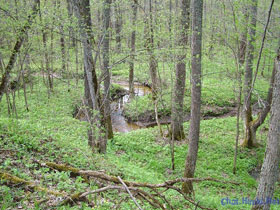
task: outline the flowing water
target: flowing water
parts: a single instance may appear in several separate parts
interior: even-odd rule
[[[116,101],[112,102],[111,106],[112,110],[111,118],[112,120],[112,124],[114,132],[127,132],[142,128],[136,123],[131,123],[127,122],[124,116],[122,116],[123,108],[125,104],[129,101],[129,95],[125,95]],[[134,86],[135,92],[135,96],[136,96],[140,97],[145,95],[151,93],[151,89],[148,87],[142,85],[136,84]],[[126,83],[118,83],[121,87],[127,90],[129,90],[129,85]]]

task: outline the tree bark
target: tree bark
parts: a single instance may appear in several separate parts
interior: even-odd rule
[[[71,40],[72,46],[72,47],[76,47],[76,43],[74,30],[72,26],[73,20],[72,21],[73,15],[73,6],[71,2],[71,0],[67,0],[67,6],[68,16],[69,22],[70,24],[68,28],[69,28],[69,39]]]
[[[26,24],[22,27],[17,36],[17,40],[13,49],[8,63],[5,69],[4,76],[3,74],[0,86],[0,102],[4,93],[5,93],[9,83],[10,75],[12,69],[16,61],[17,56],[23,43],[26,36],[26,32],[30,29],[32,22],[39,10],[40,0],[34,0],[34,4],[32,8],[32,12],[31,15],[28,16]]]
[[[66,55],[65,44],[64,33],[64,29],[63,25],[61,25],[59,26],[60,32],[60,39],[61,55],[61,68],[62,72],[66,74]]]
[[[103,145],[108,141],[104,137],[102,126],[102,116],[100,116],[100,111],[102,115],[102,113],[99,108],[99,100],[98,85],[95,68],[95,65],[92,54],[92,39],[93,37],[91,29],[91,23],[90,4],[89,0],[73,0],[72,3],[73,3],[76,15],[79,21],[80,32],[82,41],[84,56],[84,63],[85,85],[85,100],[87,108],[87,114],[89,117],[88,121],[91,123],[91,127],[88,131],[88,144],[92,147],[93,151],[96,146],[99,152],[104,153],[106,152],[106,146],[104,149]]]
[[[47,33],[43,28],[42,32],[43,42],[44,50],[44,54],[45,64],[46,70],[48,77],[48,86],[51,91],[53,88],[53,86],[51,76],[50,68],[49,55],[47,45]]]
[[[239,44],[239,62],[242,67],[245,61],[246,52],[247,44],[248,28],[248,20],[249,16],[248,14],[248,10],[245,5],[245,8],[243,9],[244,21],[244,26],[240,37]]]
[[[255,49],[254,44],[255,46],[256,27],[257,19],[256,21],[257,13],[257,0],[252,0],[251,5],[250,11],[249,30],[249,38],[247,46],[246,65],[245,71],[244,88],[244,114],[243,114],[245,130],[245,137],[243,142],[242,145],[248,147],[252,147],[256,144],[255,139],[254,133],[250,127],[250,123],[253,121],[251,103],[251,93],[250,93],[252,86],[252,80],[254,52]]]
[[[110,43],[109,36],[109,28],[111,12],[110,13],[111,0],[106,0],[104,1],[103,10],[103,29],[104,37],[102,45],[103,68],[104,84],[104,117],[106,129],[107,138],[112,140],[113,136],[113,132],[111,119],[110,98],[110,81],[109,60],[109,47]],[[102,145],[105,146],[106,148],[106,145]]]
[[[132,20],[132,24],[133,30],[131,34],[131,50],[130,54],[129,69],[129,97],[132,98],[134,97],[134,64],[135,50],[136,34],[135,25],[136,27],[137,14],[138,6],[137,8],[138,2],[138,0],[134,0],[132,4],[133,15]]]
[[[47,37],[48,35],[45,28],[47,28],[46,27],[43,22],[41,11],[41,8],[40,11],[40,20],[43,26],[42,31],[42,37],[44,53],[45,69],[45,70],[47,74],[48,83],[47,81],[48,95],[48,97],[50,97],[50,93],[53,89],[52,79],[51,78],[50,65],[48,47],[47,45],[48,37]],[[43,68],[43,65],[42,66]]]
[[[252,210],[270,210],[270,202],[266,202],[268,198],[273,198],[275,183],[277,181],[279,173],[280,148],[280,123],[279,125],[280,119],[280,51],[279,49],[275,64],[276,74],[273,94],[273,98],[271,112],[272,112],[270,122],[270,127],[268,137],[268,141],[266,150],[266,154],[264,160],[261,171],[260,179],[257,191],[256,198],[265,202],[264,204],[260,205],[253,205]]]
[[[195,170],[198,150],[198,146],[200,129],[200,119],[201,97],[201,57],[202,51],[201,53],[202,41],[202,27],[203,5],[203,0],[194,0],[193,4],[193,8],[192,15],[193,13],[192,28],[192,62],[192,72],[191,74],[192,78],[191,101],[191,114],[189,134],[189,144],[188,151],[185,168],[184,177],[189,178],[194,177]],[[182,190],[187,194],[191,194],[193,191],[193,187],[191,182],[185,182],[182,186]]]
[[[146,46],[149,56],[149,69],[150,75],[152,82],[151,88],[152,90],[152,99],[154,106],[155,115],[156,121],[160,131],[160,132],[162,136],[162,131],[158,115],[158,80],[157,73],[158,63],[156,57],[155,59],[154,50],[154,38],[153,19],[153,15],[152,0],[149,0],[149,17],[148,21],[146,18],[145,23],[146,23],[145,27],[146,33],[145,32],[146,38]]]
[[[185,63],[187,47],[188,35],[190,17],[190,0],[182,0],[181,11],[181,22],[180,27],[182,27],[178,40],[178,46],[182,48],[177,56],[176,73],[176,77],[174,89],[172,106],[171,123],[172,134],[175,140],[180,140],[185,138],[183,127],[183,120],[184,112],[183,114],[184,96],[185,89],[186,69],[186,65]]]
[[[120,3],[118,2],[116,2],[114,6],[114,11],[116,20],[115,21],[116,38],[116,49],[117,53],[120,53],[121,51],[121,39],[122,23],[122,15],[120,7]]]
[[[258,113],[258,117],[254,120],[250,111],[251,116],[248,118],[252,120],[251,121],[245,120],[245,129],[246,135],[242,145],[243,146],[251,147],[257,145],[256,136],[256,132],[258,128],[264,121],[266,117],[270,110],[271,103],[272,101],[273,87],[275,76],[276,67],[274,65],[274,68],[272,74],[270,83],[270,87],[268,93],[265,106],[262,111]],[[254,86],[257,76],[260,62],[263,49],[266,36],[267,29],[269,24],[271,13],[274,2],[274,0],[272,0],[269,10],[268,15],[267,22],[265,26],[261,47],[259,53],[258,59],[256,67],[255,75],[249,90],[247,90],[247,98],[251,98],[252,89]],[[251,104],[245,104],[247,106],[251,106]],[[246,103],[246,97],[245,99],[245,103]],[[252,78],[252,74],[251,72],[251,76]],[[246,70],[247,72],[247,67]]]

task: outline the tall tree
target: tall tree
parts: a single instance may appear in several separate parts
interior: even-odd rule
[[[273,88],[275,73],[275,68],[273,71],[271,76],[270,85],[268,92],[266,101],[264,102],[265,106],[258,114],[257,118],[253,119],[252,113],[251,102],[251,97],[254,86],[258,73],[259,66],[266,36],[266,34],[269,23],[274,2],[274,0],[272,0],[269,8],[267,21],[264,30],[264,32],[260,49],[257,62],[255,74],[253,79],[253,75],[252,71],[253,71],[254,46],[255,42],[256,26],[257,1],[253,1],[251,12],[252,17],[251,18],[251,23],[249,31],[249,36],[247,56],[246,65],[245,77],[244,92],[244,113],[245,137],[243,143],[242,141],[242,146],[247,147],[252,147],[257,145],[256,138],[256,132],[259,127],[264,121],[270,110],[272,100]]]
[[[99,152],[104,153],[106,152],[106,148],[107,142],[106,136],[104,137],[102,126],[103,122],[102,119],[102,112],[100,109],[99,94],[98,89],[98,83],[96,74],[95,63],[93,59],[92,50],[92,41],[93,37],[92,30],[90,7],[90,0],[72,0],[77,18],[78,18],[81,37],[82,41],[84,57],[84,63],[85,85],[85,101],[88,119],[90,123],[91,127],[88,131],[88,143],[93,149],[97,148]]]
[[[104,86],[104,117],[106,129],[107,138],[109,139],[113,138],[113,132],[111,119],[110,98],[110,93],[109,95],[110,89],[110,82],[109,59],[109,53],[110,47],[109,49],[110,41],[109,36],[111,9],[111,0],[106,0],[104,1],[103,10],[103,32],[104,38],[102,44],[102,48],[103,66]]]
[[[122,22],[122,13],[120,5],[121,4],[117,1],[116,0],[114,6],[115,22],[116,39],[116,49],[117,53],[120,53],[121,51],[121,38],[122,24],[123,20]]]
[[[192,56],[191,65],[192,69],[191,76],[192,85],[191,92],[191,114],[189,134],[189,144],[187,157],[185,166],[184,177],[189,178],[194,177],[195,170],[198,150],[199,137],[200,129],[200,119],[201,97],[201,59],[202,51],[201,53],[202,41],[202,27],[203,5],[203,0],[194,0],[192,7],[192,13],[193,17],[192,22]],[[185,193],[190,194],[193,192],[193,187],[191,182],[184,182],[182,188]]]
[[[274,84],[273,98],[271,110],[270,129],[269,128],[268,141],[266,151],[266,153],[262,167],[261,172],[260,179],[257,191],[256,198],[265,202],[264,204],[258,205],[254,205],[251,210],[269,210],[271,202],[266,202],[268,199],[273,197],[276,182],[278,178],[279,173],[280,153],[280,111],[280,48],[279,48],[277,57],[275,60],[275,64],[274,68],[276,69],[275,86]]]
[[[132,27],[133,27],[131,35],[131,49],[130,53],[129,68],[129,90],[130,98],[133,98],[134,96],[134,62],[135,52],[136,34],[136,29],[135,29],[137,17],[137,13],[138,7],[137,8],[138,2],[138,0],[133,0],[132,5],[133,14],[132,21]]]
[[[253,63],[255,47],[256,26],[257,20],[256,21],[257,13],[257,0],[252,0],[251,4],[252,4],[250,9],[249,32],[249,38],[247,46],[246,66],[245,68],[244,89],[244,117],[245,131],[245,135],[244,144],[246,144],[250,147],[252,147],[254,143],[252,137],[252,133],[249,126],[250,122],[254,119],[252,118],[251,99],[251,95],[250,93],[252,81],[253,67]]]
[[[148,18],[145,19],[145,26],[146,34],[145,32],[146,38],[146,47],[148,52],[149,58],[149,71],[152,82],[152,99],[154,106],[155,116],[157,124],[162,135],[162,131],[158,115],[158,76],[157,74],[158,62],[155,56],[154,51],[154,33],[153,14],[153,4],[152,0],[149,0],[149,7]]]
[[[68,14],[69,24],[68,29],[69,27],[69,40],[71,40],[73,48],[74,47],[76,46],[76,42],[75,38],[74,29],[72,26],[73,20],[73,6],[71,2],[71,0],[67,0],[67,8]]]
[[[246,51],[247,44],[248,28],[248,17],[249,19],[248,13],[248,9],[246,4],[242,10],[244,18],[244,26],[243,26],[239,42],[239,53],[238,58],[239,56],[239,61],[240,65],[243,65],[245,61]]]
[[[48,50],[47,41],[48,43],[48,35],[46,30],[46,26],[44,22],[43,24],[43,17],[40,8],[39,14],[40,12],[40,20],[42,25],[42,38],[43,42],[44,54],[45,68],[47,75],[48,83],[47,88],[48,86],[48,96],[50,96],[50,91],[54,90],[53,89],[53,85],[51,77],[50,62],[50,58]]]
[[[180,25],[180,33],[178,38],[178,42],[177,46],[181,48],[177,56],[176,73],[176,77],[173,96],[172,106],[171,123],[172,135],[176,140],[180,140],[185,138],[183,127],[183,120],[184,112],[183,114],[184,95],[185,89],[186,69],[186,65],[185,63],[187,47],[188,35],[190,16],[190,0],[182,0],[181,10]]]

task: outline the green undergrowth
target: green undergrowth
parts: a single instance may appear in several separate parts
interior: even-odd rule
[[[72,87],[69,93],[65,84],[57,83],[53,95],[48,99],[46,89],[41,85],[33,90],[33,95],[28,89],[29,112],[25,111],[22,93],[16,97],[18,115],[18,119],[14,116],[8,118],[5,100],[1,101],[0,136],[0,147],[2,151],[0,161],[0,169],[27,180],[35,181],[50,189],[67,192],[69,194],[97,189],[94,180],[89,184],[84,183],[82,177],[72,178],[68,172],[58,172],[38,165],[36,161],[44,162],[49,161],[67,164],[78,168],[104,171],[109,174],[121,177],[126,180],[153,183],[161,183],[167,180],[182,177],[188,146],[187,142],[176,142],[175,147],[175,171],[171,171],[170,150],[168,141],[159,137],[157,128],[142,129],[126,133],[116,133],[113,139],[109,141],[106,155],[93,154],[87,144],[87,124],[73,118],[72,114],[75,103],[80,100],[83,92],[81,88]],[[266,137],[266,133],[257,135],[262,146],[251,150],[245,149],[238,149],[237,172],[236,176],[232,172],[236,121],[234,117],[218,119],[206,120],[201,122],[201,135],[196,172],[196,177],[210,177],[221,180],[237,182],[241,185],[216,183],[207,181],[195,184],[196,199],[202,205],[210,208],[225,209],[251,209],[248,205],[230,206],[232,205],[221,206],[221,199],[227,197],[231,199],[238,198],[241,203],[243,197],[254,198],[257,182],[250,176],[249,171],[261,164],[263,157]],[[38,202],[47,196],[41,192],[30,193],[22,186],[0,184],[0,203],[1,209],[14,209],[20,206],[24,209],[48,209],[49,202]],[[95,197],[97,205],[95,209],[100,210],[112,208],[111,200],[121,199],[117,193],[112,192],[99,197]],[[170,191],[165,194],[177,210],[186,209],[187,202],[175,192]],[[85,203],[81,203],[76,206],[64,206],[55,209],[92,209]],[[135,209],[134,203],[129,200],[122,204],[121,209]],[[277,186],[275,197],[279,197],[280,192]],[[146,204],[143,204],[146,209],[153,209]],[[188,131],[188,123],[185,123],[185,130]],[[268,127],[267,122],[263,127]],[[275,205],[272,209],[277,209]]]
[[[231,108],[236,106],[237,101],[238,87],[235,81],[230,78],[228,78],[223,72],[220,77],[216,78],[213,76],[205,76],[202,80],[202,115],[218,116],[228,112]],[[155,118],[154,113],[154,106],[152,100],[151,94],[142,97],[137,97],[129,103],[126,104],[124,110],[124,115],[130,119],[134,121],[140,120],[150,115],[153,120]],[[164,85],[161,90],[159,94],[158,106],[158,110],[159,116],[171,116],[172,96],[172,85]],[[268,83],[267,79],[259,79],[256,84],[256,89],[252,95],[252,103],[257,103],[257,102],[266,98],[268,87]],[[185,114],[190,112],[191,97],[191,93],[188,80],[187,79],[184,101],[184,107],[183,107]]]

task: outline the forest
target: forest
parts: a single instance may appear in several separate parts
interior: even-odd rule
[[[151,210],[155,209],[166,210],[232,210],[275,210],[280,209],[280,16],[280,2],[273,0],[9,0],[0,0],[0,210],[39,209]]]

